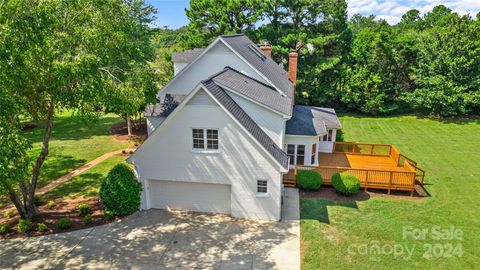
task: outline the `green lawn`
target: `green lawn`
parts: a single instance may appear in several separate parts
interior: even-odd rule
[[[72,113],[67,111],[56,116],[52,136],[50,143],[49,154],[43,166],[38,187],[42,187],[51,181],[92,160],[108,152],[130,147],[134,144],[130,142],[120,142],[113,139],[108,130],[111,125],[123,121],[115,115],[111,114],[102,117],[97,121],[89,125],[85,124],[77,117],[72,117]],[[37,157],[41,149],[42,138],[44,130],[42,126],[24,133],[33,143],[32,155]]]
[[[75,177],[69,181],[59,186],[47,193],[43,195],[44,200],[48,200],[59,199],[67,197],[74,197],[78,196],[91,197],[98,196],[99,186],[100,188],[100,183],[107,175],[110,169],[114,167],[117,164],[124,162],[126,156],[113,156],[100,163],[86,171]]]
[[[109,133],[109,127],[124,120],[113,114],[102,116],[99,120],[88,125],[84,123],[77,117],[73,117],[71,111],[66,111],[56,116],[51,140],[50,141],[49,154],[42,168],[41,175],[37,187],[39,188],[78,167],[108,152],[126,148],[133,146],[133,142],[122,142],[114,140]],[[33,142],[33,147],[30,153],[35,159],[41,150],[41,146],[44,126],[41,125],[35,129],[24,132],[25,136]],[[0,196],[0,207],[6,203],[6,199]]]
[[[420,200],[373,198],[362,201],[338,202],[328,200],[301,198],[301,232],[304,269],[337,269],[341,268],[366,269],[471,269],[480,266],[480,211],[476,204],[480,198],[480,119],[456,121],[442,121],[412,117],[373,118],[350,116],[342,116],[341,120],[343,127],[343,141],[383,143],[392,143],[403,153],[418,162],[420,167],[427,171],[426,188],[431,197]],[[463,232],[462,240],[431,239],[438,235],[430,232],[434,229],[448,229],[452,227]],[[410,235],[403,237],[404,229],[409,232],[413,229],[429,229],[424,240],[416,239]],[[390,248],[397,248],[397,255],[390,253]],[[413,251],[412,256],[408,257],[407,248]],[[379,252],[374,248],[380,246]],[[460,257],[460,249],[464,252]]]

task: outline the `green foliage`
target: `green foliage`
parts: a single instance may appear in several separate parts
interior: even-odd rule
[[[319,173],[315,171],[306,170],[302,170],[297,172],[296,178],[297,184],[300,188],[313,191],[317,190],[321,187],[322,181],[322,177]]]
[[[78,206],[78,211],[80,215],[84,215],[84,216],[90,213],[90,206],[87,204],[83,203]]]
[[[38,195],[35,195],[34,198],[34,204],[35,206],[39,206],[43,204],[42,198]]]
[[[13,210],[7,210],[4,214],[5,217],[7,218],[11,218],[16,215],[16,212]]]
[[[261,18],[263,5],[262,1],[258,0],[191,0],[189,9],[186,9],[186,14],[190,21],[185,32],[181,34],[181,40],[185,48],[201,47],[205,47],[215,38],[220,35],[238,33],[253,30],[257,21]]]
[[[34,1],[12,0],[1,4],[0,21],[2,36],[0,43],[0,76],[1,94],[12,98],[9,103],[17,105],[17,110],[9,116],[7,123],[12,123],[20,115],[46,123],[42,138],[43,146],[42,150],[36,153],[37,159],[29,176],[24,160],[29,156],[25,154],[28,145],[11,124],[4,127],[2,118],[0,130],[1,141],[0,166],[1,191],[8,189],[21,215],[25,217],[35,216],[36,211],[32,200],[44,161],[47,156],[54,115],[58,111],[64,109],[74,110],[79,117],[86,121],[97,120],[104,107],[108,107],[111,96],[118,95],[114,90],[139,87],[141,93],[154,81],[146,81],[145,76],[150,78],[151,72],[143,73],[154,58],[154,51],[151,45],[151,30],[149,26],[153,19],[154,8],[143,1],[112,0],[107,2],[92,0],[52,1]],[[28,189],[17,193],[21,186]]]
[[[418,66],[415,70],[417,89],[405,98],[409,102],[414,106],[425,111],[446,116],[473,114],[480,113],[480,39],[480,25],[468,16],[461,17],[447,13],[444,9],[440,14],[427,16],[434,16],[429,24],[434,26],[424,31],[420,36],[418,43]]]
[[[40,223],[37,225],[37,229],[39,233],[40,232],[42,233],[48,231],[48,228],[46,224],[44,223]]]
[[[57,220],[56,224],[58,229],[62,230],[66,230],[72,227],[72,222],[70,218],[69,217],[65,217]]]
[[[91,214],[87,214],[83,217],[85,218],[83,219],[85,224],[89,224],[93,222],[93,218]]]
[[[9,231],[10,233],[11,225],[10,223],[4,223],[6,224],[1,224],[0,227],[0,235],[4,235],[8,233]]]
[[[55,203],[55,202],[50,200],[50,201],[47,202],[46,206],[49,210],[50,209],[54,208],[56,204]]]
[[[109,210],[105,210],[104,213],[104,219],[106,220],[110,220],[114,219],[116,215],[115,212]]]
[[[348,195],[354,194],[359,191],[360,186],[360,182],[357,177],[354,176],[346,173],[337,173],[332,176],[331,181],[332,181],[332,185],[335,189],[337,191],[343,194]]]
[[[17,229],[19,233],[24,233],[30,231],[33,227],[33,223],[28,219],[19,219],[18,226],[17,224]]]
[[[101,201],[107,209],[118,215],[128,215],[138,210],[140,206],[140,200],[141,186],[138,182],[132,169],[125,164],[119,164],[110,170],[110,171],[106,179],[101,183],[100,192],[99,192]]]

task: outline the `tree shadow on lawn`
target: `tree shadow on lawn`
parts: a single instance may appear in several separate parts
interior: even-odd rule
[[[476,115],[468,116],[444,117],[437,116],[418,113],[393,114],[385,115],[372,115],[350,112],[341,112],[337,113],[339,117],[345,117],[361,119],[364,118],[376,118],[380,119],[384,118],[405,117],[414,117],[418,119],[425,119],[429,120],[436,121],[447,124],[457,124],[461,125],[474,123],[476,124],[480,124],[480,116]],[[338,140],[338,134],[337,136],[337,142]]]
[[[66,182],[43,195],[43,199],[55,199],[73,195],[81,195],[86,197],[97,196],[100,184],[104,177],[104,175],[97,173],[82,173],[70,181]]]
[[[88,139],[94,136],[105,135],[109,135],[109,129],[113,124],[121,122],[122,120],[112,115],[104,116],[95,121],[89,122],[84,122],[79,117],[62,115],[55,117],[51,140],[71,140]],[[39,143],[43,141],[43,138],[45,123],[40,123],[37,127],[24,132],[24,135],[33,143]]]
[[[305,220],[317,220],[323,223],[330,224],[328,209],[330,207],[336,207],[338,206],[358,209],[357,201],[369,200],[370,196],[367,192],[361,191],[354,195],[350,196],[344,196],[335,192],[333,188],[323,187],[320,190],[315,192],[301,191],[300,210],[300,219]]]
[[[59,155],[54,154],[50,154],[47,158],[43,166],[42,167],[40,179],[38,183],[37,188],[41,188],[49,183],[54,180],[87,163],[87,160],[83,159],[77,159],[71,156]]]

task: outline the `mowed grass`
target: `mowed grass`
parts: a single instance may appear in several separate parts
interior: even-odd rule
[[[86,171],[76,176],[69,181],[55,188],[42,196],[43,200],[48,200],[61,199],[67,197],[74,198],[78,196],[87,197],[94,197],[98,196],[101,181],[107,176],[111,168],[118,164],[125,162],[126,156],[113,156],[100,163]]]
[[[49,153],[42,168],[40,180],[37,187],[39,188],[78,167],[108,152],[123,149],[133,146],[133,142],[121,142],[113,139],[109,133],[109,129],[112,125],[124,121],[114,114],[110,114],[103,116],[97,121],[87,124],[81,121],[81,119],[72,115],[69,110],[55,116],[53,131],[49,146]],[[44,129],[42,125],[34,129],[25,132],[25,136],[33,142],[33,148],[31,152],[32,157],[36,158],[41,151]]]
[[[122,142],[113,139],[109,132],[109,127],[124,120],[113,114],[104,115],[97,121],[87,124],[82,122],[80,118],[73,116],[71,111],[65,111],[56,115],[54,123],[53,131],[49,146],[49,153],[42,168],[40,177],[37,188],[41,187],[82,165],[108,152],[128,148],[133,146],[133,142]],[[44,129],[43,123],[34,129],[24,132],[24,135],[34,144],[29,153],[35,161],[41,151]],[[0,208],[9,201],[5,198],[0,196]]]
[[[324,199],[301,198],[301,233],[303,258],[302,269],[473,269],[480,266],[480,209],[478,205],[480,196],[480,119],[441,121],[429,119],[420,119],[412,116],[378,118],[343,116],[341,120],[343,127],[343,141],[350,141],[380,143],[392,143],[403,153],[417,162],[427,172],[426,187],[431,196],[420,200],[414,200],[394,198],[372,198],[361,201],[338,202]],[[439,235],[432,234],[431,230],[452,228],[461,230],[463,234],[462,239],[431,239]],[[403,232],[412,229],[429,229],[424,238],[415,239],[410,235],[404,237]],[[413,252],[410,258],[406,248]]]

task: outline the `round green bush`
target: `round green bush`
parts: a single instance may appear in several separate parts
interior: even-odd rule
[[[115,213],[111,211],[107,210],[105,210],[104,215],[104,219],[108,221],[114,219],[115,217]]]
[[[65,218],[60,218],[56,223],[58,229],[63,230],[64,230],[71,228],[72,224],[72,220],[68,217],[63,217]]]
[[[46,224],[44,223],[40,223],[37,225],[37,229],[39,233],[40,232],[42,233],[48,231],[48,228]]]
[[[18,232],[23,233],[24,233],[31,230],[33,227],[33,223],[28,219],[20,219],[18,223],[17,228]]]
[[[339,192],[343,194],[348,195],[354,194],[359,190],[360,186],[360,182],[357,177],[354,176],[346,173],[337,173],[332,176],[331,181],[332,179],[332,186]]]
[[[85,224],[89,224],[93,222],[93,218],[91,214],[87,214],[83,217],[85,218],[83,219]]]
[[[133,213],[139,209],[140,205],[141,184],[137,181],[133,170],[125,164],[119,164],[110,170],[106,179],[101,183],[100,192],[100,199],[107,209],[113,212],[117,215],[127,215]]]
[[[296,179],[297,183],[297,184],[300,188],[313,191],[317,190],[321,187],[322,181],[322,177],[318,172],[310,170],[302,170],[297,173]]]
[[[7,224],[1,224],[0,227],[0,235],[4,235],[8,233],[10,231],[11,225],[10,223],[5,223]]]

